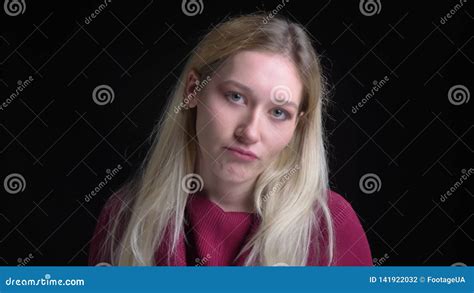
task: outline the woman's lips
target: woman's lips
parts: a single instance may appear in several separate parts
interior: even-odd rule
[[[258,157],[254,154],[252,152],[243,150],[238,148],[226,147],[225,148],[229,153],[238,158],[247,161],[253,161],[258,159]]]

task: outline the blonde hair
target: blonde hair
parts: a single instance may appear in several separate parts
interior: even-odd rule
[[[316,249],[315,255],[325,254],[328,265],[332,263],[334,240],[332,221],[328,207],[328,177],[322,116],[324,103],[324,81],[318,57],[307,35],[302,26],[279,17],[268,18],[266,14],[260,13],[236,17],[220,24],[204,36],[192,53],[166,106],[165,112],[155,129],[155,139],[137,178],[119,193],[125,194],[124,201],[115,215],[112,229],[104,243],[103,251],[113,265],[155,265],[155,253],[161,242],[169,243],[168,261],[176,254],[179,237],[184,232],[185,210],[188,195],[181,187],[181,181],[188,174],[195,172],[195,164],[199,147],[193,138],[196,134],[196,108],[173,111],[182,107],[185,94],[185,80],[191,70],[197,72],[201,79],[212,76],[216,69],[231,56],[243,50],[256,50],[286,55],[295,65],[303,85],[303,95],[300,110],[302,115],[299,119],[291,142],[271,164],[258,176],[253,193],[254,204],[260,223],[255,233],[239,253],[249,252],[244,265],[273,265],[277,263],[285,263],[292,266],[307,266],[312,241]],[[318,245],[323,234],[328,238],[324,250]],[[288,172],[296,168],[297,172],[288,177]]]

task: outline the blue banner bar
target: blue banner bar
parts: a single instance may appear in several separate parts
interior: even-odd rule
[[[107,291],[114,292],[268,292],[470,292],[474,292],[474,267],[468,267],[0,267],[0,292],[103,292]]]

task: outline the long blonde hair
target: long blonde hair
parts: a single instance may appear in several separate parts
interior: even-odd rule
[[[253,193],[254,204],[260,223],[255,233],[243,248],[239,255],[246,251],[248,255],[244,265],[273,265],[280,262],[295,266],[307,266],[312,241],[316,250],[314,255],[324,255],[330,265],[333,258],[334,235],[328,204],[328,177],[323,126],[323,110],[325,98],[325,84],[319,60],[308,36],[302,26],[279,17],[269,18],[267,14],[259,13],[232,18],[220,24],[205,35],[191,54],[168,102],[164,114],[155,129],[153,144],[137,176],[127,188],[123,188],[124,201],[115,215],[113,227],[104,244],[104,252],[113,265],[155,265],[155,252],[163,241],[169,242],[169,257],[176,253],[180,235],[184,233],[185,211],[188,194],[181,186],[182,179],[188,174],[194,173],[199,146],[193,138],[196,134],[196,108],[173,111],[182,108],[185,95],[185,81],[191,69],[199,74],[201,79],[212,76],[216,69],[231,56],[242,50],[257,50],[286,55],[296,65],[304,88],[300,112],[305,112],[299,119],[291,142],[271,164],[258,176]],[[322,248],[317,244],[325,232],[328,245]],[[169,239],[165,239],[166,230],[169,229]],[[289,172],[296,169],[290,177]]]

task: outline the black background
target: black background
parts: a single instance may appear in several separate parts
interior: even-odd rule
[[[51,2],[27,0],[25,13],[12,17],[0,10],[0,79],[1,103],[14,93],[19,81],[34,79],[0,114],[0,184],[0,265],[20,265],[29,256],[28,265],[86,265],[88,246],[99,212],[106,200],[138,167],[150,146],[148,136],[162,113],[162,107],[185,62],[200,36],[227,17],[262,9],[272,11],[280,2],[204,1],[202,14],[186,17],[181,8],[181,1],[165,3],[157,1],[113,1],[87,25],[84,20],[103,2],[97,1]],[[439,198],[460,179],[463,171],[473,167],[472,144],[472,101],[454,105],[448,99],[449,88],[461,84],[473,91],[473,53],[472,28],[473,22],[472,3],[467,2],[442,25],[441,20],[458,1],[382,1],[380,12],[372,16],[363,16],[358,1],[288,1],[278,13],[304,25],[310,34],[319,53],[330,85],[330,104],[326,126],[330,145],[329,150],[331,187],[348,199],[357,212],[366,231],[376,265],[450,265],[460,262],[473,266],[473,198],[472,178],[468,179],[443,203]],[[114,102],[103,106],[96,105],[92,98],[93,88],[103,84],[109,85],[115,93]],[[20,173],[25,179],[24,191],[14,194],[9,194],[3,186],[4,179],[11,173]],[[124,167],[89,203],[83,197],[93,190],[109,170],[120,164]],[[363,193],[358,182],[367,173],[375,173],[380,179],[380,190],[371,194]],[[355,115],[351,109],[370,92],[374,82],[385,78],[389,80]]]

